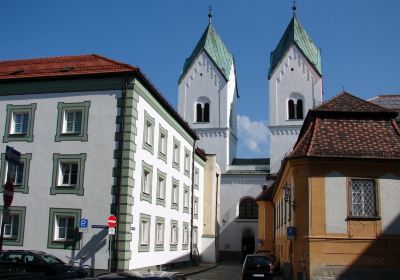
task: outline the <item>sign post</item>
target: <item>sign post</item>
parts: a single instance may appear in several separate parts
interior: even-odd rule
[[[112,215],[110,215],[107,220],[109,231],[109,272],[111,272],[111,261],[112,257],[111,250],[111,242],[112,236],[116,235],[115,234],[115,228],[117,224],[117,220],[116,216]]]
[[[3,195],[3,216],[1,225],[0,240],[0,253],[2,252],[2,248],[4,236],[4,227],[6,218],[8,222],[10,216],[9,212],[9,208],[11,205],[13,200],[14,190],[14,185],[13,185],[15,178],[15,173],[17,165],[20,164],[21,153],[9,146],[6,146],[6,150],[5,159],[7,161],[8,165],[7,180],[4,186]]]

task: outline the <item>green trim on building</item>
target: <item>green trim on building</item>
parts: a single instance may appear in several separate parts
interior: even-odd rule
[[[191,135],[183,128],[181,124],[179,124],[173,116],[163,107],[145,87],[136,80],[135,79],[134,86],[134,91],[148,103],[160,116],[163,119],[173,128],[187,141],[188,141],[189,145],[193,146],[195,139],[193,139]]]
[[[166,195],[166,180],[167,176],[166,173],[162,172],[159,170],[157,170],[157,186],[156,201],[156,205],[160,205],[165,207]],[[160,189],[163,188],[164,188],[163,192],[164,196],[162,199],[160,196]],[[163,181],[163,185],[161,185],[161,178]]]
[[[150,241],[151,223],[151,216],[146,214],[142,214],[141,212],[140,216],[139,225],[139,229],[138,248],[138,252],[149,252],[150,246]],[[147,240],[147,244],[143,244],[141,243],[142,237],[142,233],[143,231],[142,226],[143,222],[146,222],[148,225]]]
[[[230,71],[233,64],[234,63],[233,56],[226,47],[222,40],[216,31],[211,23],[210,23],[202,35],[199,41],[195,47],[191,55],[186,60],[183,67],[182,72],[178,80],[178,84],[183,80],[190,68],[195,62],[199,55],[204,51],[206,52],[215,65],[226,80],[229,80]]]
[[[6,119],[5,130],[3,138],[3,142],[5,143],[13,141],[20,141],[33,142],[33,138],[34,138],[33,134],[34,126],[35,112],[37,107],[36,103],[25,105],[16,105],[8,104],[6,108],[7,112]],[[28,113],[29,117],[28,125],[26,134],[19,134],[11,133],[12,119],[12,113]]]
[[[195,155],[195,162],[202,166],[203,167],[205,167],[206,162],[201,158],[197,155]]]
[[[155,251],[164,251],[165,235],[165,218],[156,216],[155,229],[155,240],[154,245],[155,243],[154,250]],[[163,230],[162,234],[163,240],[162,244],[157,244],[157,224],[162,224],[162,228]]]
[[[23,174],[22,184],[20,185],[14,184],[14,192],[22,193],[24,194],[28,194],[29,192],[29,188],[28,181],[29,183],[30,166],[30,162],[32,158],[32,154],[30,153],[26,153],[28,154],[21,154],[20,160],[24,167]],[[1,165],[0,176],[1,180],[0,189],[0,194],[4,189],[4,185],[6,181],[6,167],[5,154],[1,154]]]
[[[65,249],[76,250],[80,248],[79,243],[80,239],[80,235],[78,231],[79,221],[81,217],[81,209],[57,208],[50,208],[49,215],[49,220],[48,237],[47,248],[54,249]],[[56,216],[73,217],[75,222],[75,230],[74,239],[70,241],[58,241],[54,239],[55,233],[55,227],[56,223],[55,222]]]
[[[180,148],[181,144],[174,136],[173,139],[173,154],[172,167],[180,171]]]
[[[179,180],[172,178],[171,198],[171,209],[179,210]],[[176,194],[177,198],[175,199],[175,193]],[[175,192],[175,188],[177,188],[177,191]],[[175,200],[178,202],[174,203]]]
[[[184,185],[183,192],[183,212],[185,213],[189,213],[190,201],[190,187],[186,185]],[[187,192],[188,193],[187,198],[185,194],[185,193]],[[187,199],[187,206],[185,206],[185,203]]]
[[[75,194],[80,196],[84,196],[84,176],[85,168],[86,154],[83,153],[79,154],[64,154],[54,153],[53,156],[53,164],[52,185],[50,191],[50,195],[63,194]],[[74,163],[78,164],[78,170],[77,181],[76,186],[63,186],[59,185],[60,175],[61,177],[60,170],[60,164],[64,162],[69,163]]]
[[[184,151],[184,174],[188,177],[190,178],[191,164],[190,160],[191,156],[191,153],[185,146]]]
[[[152,201],[152,186],[153,170],[153,166],[150,165],[142,161],[142,165],[141,182],[141,187],[140,200],[148,201],[150,204]],[[145,191],[145,182],[144,180],[145,176],[145,172],[148,173],[148,179],[149,179],[148,183],[150,187],[148,192]]]
[[[176,220],[171,220],[170,223],[170,235],[171,233],[170,240],[170,251],[177,251],[178,247],[179,239],[179,232],[178,221]],[[173,235],[172,227],[175,226],[176,226],[177,232],[177,237],[176,244],[173,244],[172,241],[172,233]]]
[[[320,49],[313,43],[310,37],[297,19],[298,18],[294,15],[291,20],[280,40],[277,46],[270,56],[270,66],[268,75],[269,79],[291,46],[295,45],[314,68],[319,75],[322,76],[321,53]]]
[[[143,149],[149,151],[152,155],[154,152],[154,135],[155,119],[152,117],[145,111],[144,112],[143,134]]]
[[[4,237],[3,241],[3,245],[12,246],[23,246],[24,238],[25,219],[26,215],[26,207],[12,206],[8,209],[10,210],[10,215],[19,215],[18,232],[16,238],[8,238]],[[0,207],[0,212],[2,218],[3,216],[3,207]]]
[[[89,115],[90,101],[85,101],[83,102],[73,103],[69,103],[59,102],[57,108],[58,108],[57,121],[57,126],[55,138],[55,142],[66,141],[77,141],[88,142],[88,123]],[[79,133],[68,133],[64,131],[64,121],[66,112],[82,112],[81,123],[81,128]]]
[[[184,236],[185,234],[185,227],[187,230],[187,243],[183,243],[184,242],[184,238],[183,239],[182,237],[182,250],[188,250],[189,240],[189,223],[187,222],[183,222],[182,232],[183,232],[183,238]]]
[[[158,154],[158,158],[162,160],[166,163],[167,162],[167,158],[168,150],[167,152],[168,146],[168,131],[165,129],[160,125],[159,126],[159,137]],[[162,144],[162,136],[164,136],[165,141]],[[165,147],[162,147],[163,146]],[[163,151],[165,152],[162,152]]]

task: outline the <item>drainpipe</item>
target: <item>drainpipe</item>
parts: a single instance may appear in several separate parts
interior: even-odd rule
[[[195,150],[196,139],[195,139],[193,144],[192,157],[192,176],[191,195],[191,211],[190,230],[190,263],[194,262],[193,261],[193,229],[194,209],[194,187],[195,181],[194,174]]]
[[[126,98],[126,94],[128,87],[128,83],[127,74],[125,74],[125,86],[122,91],[121,102],[122,102],[121,107],[121,123],[120,128],[121,140],[119,141],[118,148],[120,155],[118,159],[117,166],[120,171],[117,177],[117,187],[115,201],[115,214],[118,221],[120,218],[120,207],[121,185],[122,168],[123,162],[124,139],[125,123],[125,114]],[[111,255],[114,261],[110,263],[112,263],[111,268],[110,268],[112,272],[116,272],[118,267],[118,262],[119,256],[118,252],[119,248],[119,236],[118,225],[115,233],[114,240],[114,244],[109,248],[114,249]]]

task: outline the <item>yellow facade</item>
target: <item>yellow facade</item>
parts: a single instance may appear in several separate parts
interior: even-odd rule
[[[378,275],[391,275],[400,271],[400,234],[388,234],[383,231],[381,205],[384,201],[379,200],[379,179],[377,186],[378,191],[376,197],[378,217],[374,219],[356,219],[349,217],[344,220],[346,231],[342,233],[327,233],[327,219],[326,206],[331,197],[326,197],[326,177],[333,172],[341,173],[345,178],[348,199],[349,178],[380,178],[386,174],[393,174],[393,184],[398,184],[400,193],[400,161],[378,160],[315,159],[288,159],[285,164],[276,182],[271,201],[258,201],[260,214],[263,219],[259,219],[259,232],[264,234],[259,236],[264,239],[265,248],[273,248],[282,268],[291,266],[293,279],[324,279],[328,277],[335,279],[350,277],[365,279],[365,275],[372,278]],[[286,183],[290,184],[292,192],[291,203],[285,201],[283,188]],[[286,232],[288,226],[294,226],[296,230],[296,236],[294,240],[288,240]],[[268,232],[273,233],[272,242],[269,237]],[[399,209],[393,209],[394,213],[399,213]],[[293,208],[289,219],[289,208]],[[275,210],[272,214],[272,205]],[[275,221],[271,221],[273,216]]]

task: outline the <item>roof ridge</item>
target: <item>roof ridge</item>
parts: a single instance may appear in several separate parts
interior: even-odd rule
[[[123,63],[119,61],[112,59],[106,57],[98,54],[92,54],[90,55],[104,60],[110,62],[118,64],[122,66],[125,66],[130,68],[134,68],[134,70],[139,70],[140,72],[140,68],[138,66],[134,66],[126,63]]]
[[[54,56],[42,57],[38,57],[23,59],[4,60],[0,61],[0,63],[5,63],[22,62],[26,62],[36,60],[46,60],[55,59],[68,58],[85,57],[89,57],[94,55],[92,54],[83,54],[79,55],[72,55]]]
[[[316,133],[317,125],[319,122],[319,117],[318,119],[316,116],[315,121],[313,121],[311,126],[309,127],[312,127],[312,133],[311,138],[308,145],[306,153],[307,156],[310,156],[310,151],[311,147],[314,142]]]

